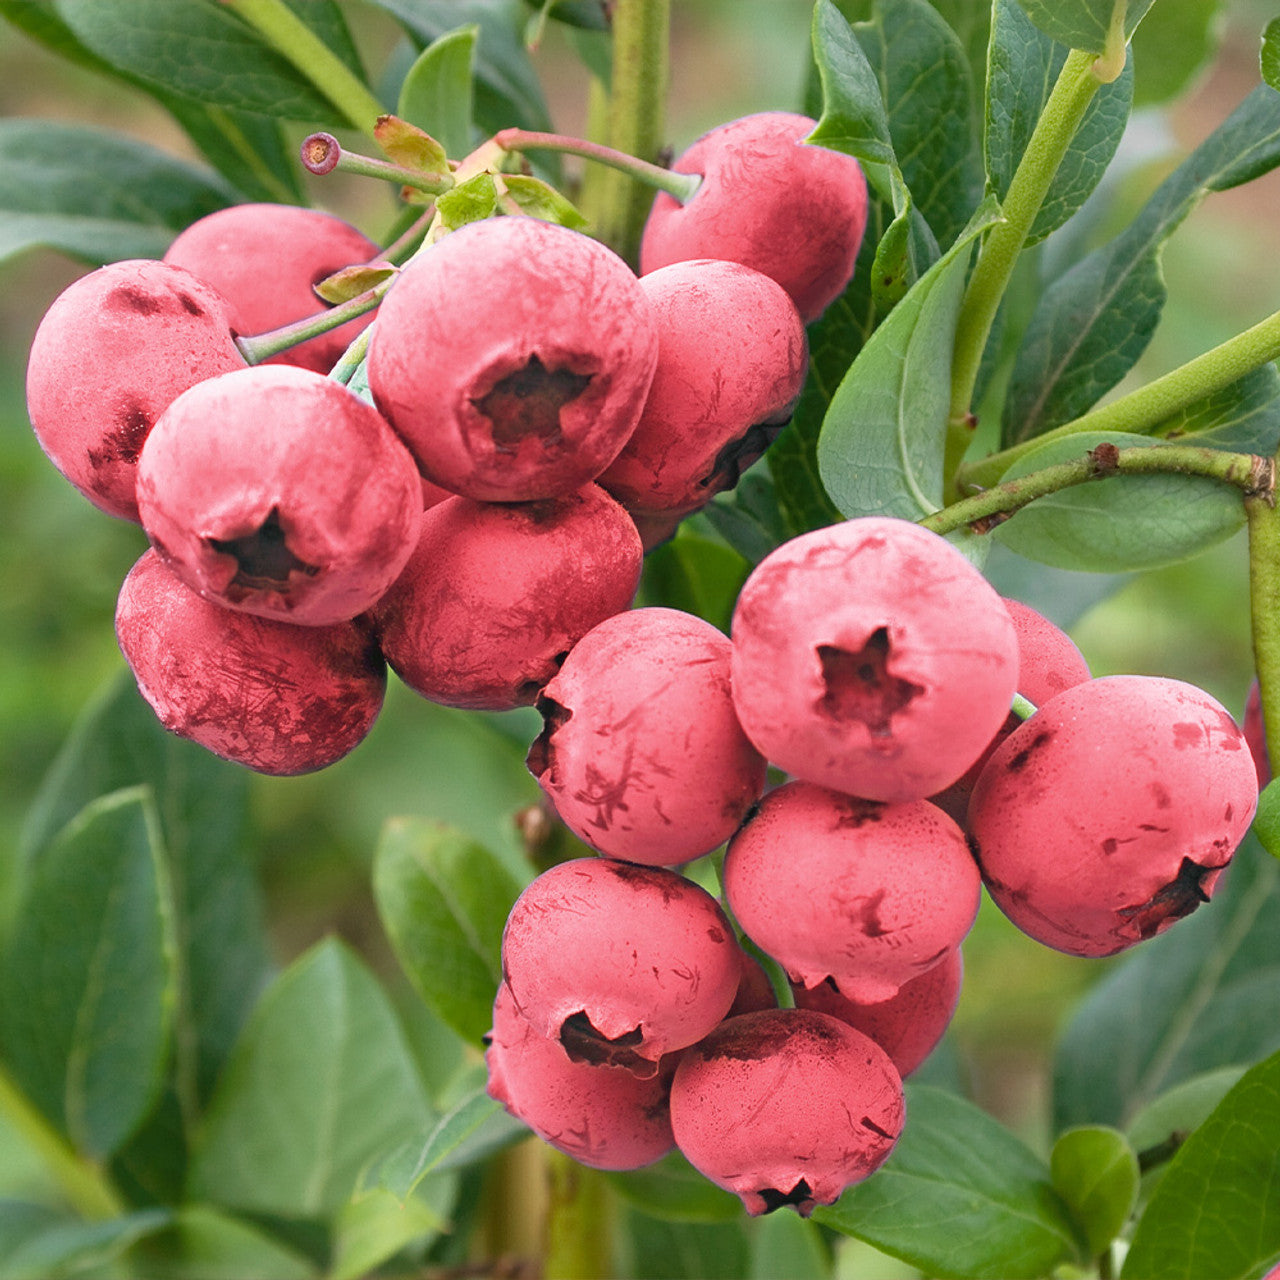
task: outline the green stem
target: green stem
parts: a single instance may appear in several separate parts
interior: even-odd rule
[[[1003,201],[1003,220],[992,229],[982,246],[960,309],[952,368],[951,431],[948,442],[951,464],[946,474],[952,475],[970,438],[972,399],[982,358],[999,305],[1046,194],[1100,82],[1093,68],[1095,56],[1074,50],[1067,57]]]
[[[614,1274],[612,1243],[613,1191],[602,1173],[580,1165],[562,1153],[549,1148],[546,1157],[549,1196],[542,1273],[544,1280],[604,1280]]]
[[[1011,707],[1011,712],[1021,720],[1026,720],[1036,713],[1037,709],[1036,705],[1020,693],[1014,692]]]
[[[973,486],[985,486],[995,482],[1017,459],[1043,443],[1087,431],[1123,431],[1136,434],[1151,433],[1173,415],[1228,386],[1254,370],[1280,357],[1280,311],[1245,331],[1152,382],[1059,427],[961,468],[956,478],[961,491]]]
[[[88,1219],[100,1220],[115,1217],[125,1212],[126,1207],[121,1197],[102,1170],[78,1154],[53,1127],[4,1069],[0,1066],[0,1114],[42,1159],[46,1168],[52,1173],[69,1204]]]
[[[386,111],[361,79],[281,0],[222,0],[225,4],[262,35],[271,46],[303,74],[338,110],[354,128],[372,137],[376,119]]]
[[[1240,487],[1246,498],[1274,492],[1274,465],[1270,458],[1193,446],[1162,445],[1122,448],[1103,443],[1077,460],[1049,466],[958,501],[919,521],[922,526],[942,535],[966,528],[984,534],[1036,499],[1085,482],[1126,474],[1173,473],[1204,476]]]
[[[1245,503],[1249,534],[1249,565],[1252,641],[1256,673],[1260,689],[1263,726],[1280,726],[1280,512],[1276,509],[1273,493],[1248,498]]]
[[[235,343],[248,364],[255,365],[278,353],[331,330],[375,308],[396,278],[393,274],[373,288],[345,302],[325,309],[315,315],[258,335],[236,337]]]
[[[435,174],[409,168],[343,148],[331,134],[321,132],[307,136],[301,148],[301,160],[311,173],[326,174],[335,170],[377,178],[435,195],[441,194],[453,188],[456,179],[450,174]]]
[[[345,385],[349,385],[356,371],[367,355],[373,327],[368,325],[347,348],[327,376]]]

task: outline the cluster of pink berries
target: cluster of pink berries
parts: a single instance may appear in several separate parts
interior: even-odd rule
[[[1252,820],[1259,785],[1243,732],[1208,694],[1176,680],[1128,675],[1093,679],[1071,640],[1034,610],[1003,600],[953,546],[912,523],[872,516],[810,533],[783,545],[753,571],[738,600],[730,639],[696,618],[662,608],[637,609],[602,622],[576,645],[537,702],[546,723],[528,762],[562,820],[603,856],[559,865],[532,882],[508,918],[490,1048],[491,1093],[545,1139],[587,1165],[635,1168],[677,1146],[695,1167],[758,1213],[789,1204],[806,1214],[875,1170],[888,1156],[904,1123],[902,1081],[939,1041],[958,1003],[961,945],[977,913],[981,885],[1013,922],[1038,941],[1077,956],[1106,956],[1159,933],[1207,899]],[[728,840],[722,878],[727,911],[675,868]],[[729,919],[786,974],[795,1008],[779,1008],[773,989],[739,942]],[[1009,711],[1017,691],[1041,704],[1024,722]],[[766,793],[766,760],[790,776]]]

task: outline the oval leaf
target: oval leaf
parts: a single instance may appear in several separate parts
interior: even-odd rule
[[[1124,40],[1130,38],[1154,0],[1018,0],[1028,17],[1040,30],[1068,48],[1099,54],[1106,49],[1116,24],[1121,23]]]
[[[1269,22],[1264,32],[1260,60],[1260,68],[1264,82],[1273,89],[1280,90],[1280,18],[1275,18]]]
[[[1260,793],[1258,806],[1253,825],[1253,832],[1263,847],[1272,857],[1280,858],[1280,779],[1273,779]]]
[[[431,42],[414,63],[401,86],[397,108],[397,115],[427,131],[442,144],[447,154],[460,159],[471,151],[473,137],[473,65],[479,27],[471,25],[448,32]]]
[[[1090,1256],[1099,1256],[1120,1233],[1136,1203],[1140,1178],[1138,1157],[1123,1133],[1103,1126],[1087,1126],[1069,1130],[1058,1138],[1051,1153],[1050,1166],[1052,1184],[1071,1210],[1084,1231]]]

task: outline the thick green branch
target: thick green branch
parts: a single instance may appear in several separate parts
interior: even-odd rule
[[[958,501],[921,520],[920,524],[936,533],[945,534],[965,528],[984,534],[1035,500],[1074,485],[1125,474],[1173,473],[1208,477],[1239,487],[1247,498],[1274,493],[1275,470],[1273,459],[1194,446],[1163,445],[1120,448],[1103,443],[1074,461],[1052,465]]]
[[[1259,681],[1264,726],[1280,726],[1280,512],[1276,508],[1273,494],[1262,494],[1245,500],[1249,533],[1250,599],[1252,638],[1256,673]]]

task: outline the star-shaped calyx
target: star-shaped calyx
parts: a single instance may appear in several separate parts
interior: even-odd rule
[[[493,443],[500,449],[512,449],[524,438],[533,437],[547,443],[556,443],[561,437],[560,411],[583,393],[591,380],[591,375],[577,374],[567,369],[548,369],[536,354],[531,356],[525,365],[499,380],[488,393],[471,401],[476,409],[491,422]]]
[[[310,578],[319,572],[319,567],[304,562],[290,550],[278,507],[273,507],[257,530],[241,537],[224,540],[213,538],[207,540],[216,553],[230,556],[237,562],[237,571],[226,588],[228,595],[243,598],[251,593],[267,591],[285,593],[296,573]]]

